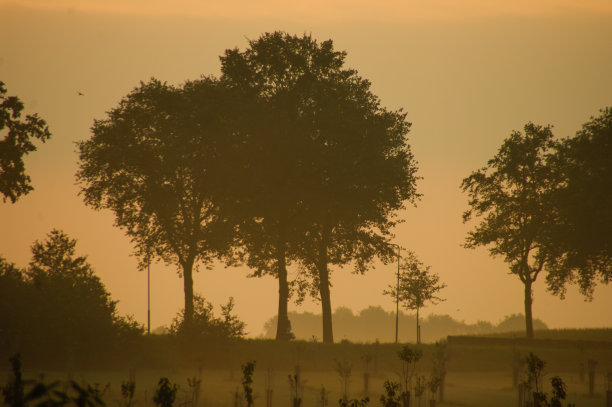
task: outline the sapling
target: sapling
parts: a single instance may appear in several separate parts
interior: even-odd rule
[[[422,375],[417,375],[414,387],[415,397],[417,401],[418,407],[421,407],[421,403],[423,394],[425,393],[426,387],[426,380],[424,376]]]
[[[369,367],[371,360],[372,362],[373,356],[369,353],[362,356],[362,360],[364,361],[365,365],[365,370],[363,375],[364,385],[364,395],[367,396],[369,395],[369,383],[370,371]]]
[[[384,383],[384,394],[380,398],[381,405],[384,407],[401,407],[401,402],[400,383],[387,380]]]
[[[339,407],[366,407],[369,402],[369,397],[365,397],[361,400],[357,399],[348,400],[344,398],[339,399]]]
[[[178,386],[170,382],[168,378],[162,377],[159,381],[154,394],[153,401],[156,406],[161,407],[172,407],[176,399],[176,395],[178,391]]]
[[[597,363],[598,362],[592,359],[589,359],[587,363],[588,368],[589,390],[589,395],[594,395],[594,390],[595,384],[594,386],[595,378],[595,370]]]
[[[293,404],[293,407],[300,407],[302,403],[302,400],[300,396],[301,385],[300,380],[299,370],[297,369],[295,375],[288,375]]]
[[[343,396],[344,400],[348,400],[348,390],[351,376],[352,372],[352,367],[350,363],[346,359],[341,361],[336,361],[336,366],[335,368],[340,377],[343,390]]]
[[[440,381],[438,389],[439,393],[439,401],[442,402],[444,401],[444,397],[445,381],[447,370],[447,362],[450,358],[450,352],[448,342],[444,340],[440,340],[435,343],[434,359],[433,363],[434,369],[434,374],[439,377]]]
[[[432,374],[428,382],[427,381],[427,386],[430,392],[430,407],[435,407],[436,403],[436,392],[438,391],[441,381],[440,377],[434,373],[435,374]]]
[[[253,380],[253,375],[256,363],[255,361],[248,361],[242,366],[243,378],[242,383],[244,395],[245,400],[247,404],[247,407],[252,407],[254,399],[253,396],[253,390],[252,386]]]
[[[130,379],[130,380],[122,382],[120,387],[121,391],[122,401],[121,405],[124,407],[132,407],[134,404],[135,389],[136,385],[135,380]]]
[[[192,407],[197,407],[199,399],[201,384],[201,374],[202,370],[200,367],[198,370],[198,374],[193,376],[192,378],[187,377],[187,383],[191,398],[190,402]]]
[[[544,394],[541,389],[542,383],[542,378],[543,370],[545,366],[545,362],[534,354],[530,352],[525,360],[527,372],[527,377],[525,383],[524,383],[532,399],[534,407],[538,407]]]
[[[322,385],[321,388],[319,395],[319,407],[327,407],[329,398],[328,400],[329,392],[324,388],[326,387]]]
[[[412,349],[409,345],[404,345],[402,349],[398,352],[398,356],[402,363],[400,376],[402,381],[403,389],[401,396],[404,407],[408,407],[410,403],[410,389],[412,380],[416,367],[417,362],[422,358],[422,351],[418,349]]]
[[[269,367],[267,370],[266,385],[266,407],[272,407],[273,390],[272,381],[273,376],[272,375],[272,371]]]

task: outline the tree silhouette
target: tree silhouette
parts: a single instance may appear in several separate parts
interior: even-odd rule
[[[51,135],[46,122],[36,114],[26,115],[25,120],[21,120],[21,113],[24,108],[23,103],[15,96],[6,96],[7,91],[4,82],[0,81],[0,132],[7,128],[7,134],[0,141],[0,192],[3,196],[3,203],[9,198],[14,204],[20,196],[25,195],[33,190],[30,177],[25,174],[24,156],[37,149],[32,140],[37,139],[44,143]]]
[[[580,291],[591,300],[597,277],[607,284],[612,277],[612,240],[609,235],[612,228],[612,143],[612,108],[605,108],[598,117],[591,118],[574,137],[562,140],[554,161],[563,183],[553,197],[554,206],[559,217],[558,224],[554,230],[555,256],[551,258],[550,271],[547,275],[548,287],[553,293],[564,297],[566,284],[575,282],[579,285]]]
[[[371,259],[377,255],[386,260],[392,257],[392,250],[386,243],[390,236],[390,230],[397,222],[391,218],[394,211],[403,208],[404,202],[416,199],[416,166],[405,138],[410,126],[402,112],[391,112],[381,107],[378,98],[369,91],[370,83],[358,76],[355,70],[344,68],[345,52],[335,51],[331,40],[319,43],[307,35],[300,37],[275,31],[250,42],[247,51],[228,50],[222,60],[223,78],[257,106],[258,113],[248,132],[252,144],[247,191],[256,188],[260,193],[249,192],[243,202],[249,202],[251,220],[246,245],[251,262],[279,278],[279,312],[277,338],[286,328],[286,302],[288,298],[287,262],[298,260],[311,279],[307,286],[322,303],[324,341],[333,342],[331,311],[329,264],[343,265],[355,260],[358,272],[365,271]]]
[[[463,215],[464,223],[475,217],[480,218],[480,222],[473,231],[469,232],[464,247],[488,246],[492,256],[501,255],[510,266],[511,273],[517,275],[524,286],[524,305],[526,320],[526,333],[528,338],[533,338],[532,297],[532,285],[554,252],[551,242],[551,231],[555,224],[554,210],[552,206],[551,199],[560,182],[551,159],[556,147],[550,127],[544,127],[529,123],[524,128],[524,134],[515,130],[503,143],[497,154],[482,168],[474,172],[462,181],[462,188],[470,197],[469,204],[470,208]]]
[[[419,316],[420,309],[424,307],[426,303],[434,304],[444,300],[436,295],[447,285],[439,282],[440,278],[437,274],[430,273],[430,266],[425,266],[418,260],[413,252],[409,251],[404,257],[401,266],[399,292],[397,286],[389,285],[388,289],[383,292],[395,299],[399,298],[399,302],[403,305],[405,309],[416,311],[416,338],[417,344],[421,343]]]
[[[115,215],[115,224],[124,230],[136,246],[136,253],[143,264],[148,254],[176,267],[184,281],[185,305],[185,323],[189,324],[193,317],[193,269],[198,264],[210,265],[214,258],[228,253],[235,228],[221,216],[217,198],[227,182],[228,153],[232,140],[227,117],[232,100],[225,88],[216,79],[204,78],[178,87],[171,86],[154,79],[137,87],[107,114],[107,118],[94,121],[92,138],[79,143],[80,165],[77,175],[86,204],[96,209],[111,209]]]

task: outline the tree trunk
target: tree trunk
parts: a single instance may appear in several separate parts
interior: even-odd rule
[[[524,294],[525,296],[524,301],[525,311],[526,333],[526,337],[530,339],[534,338],[533,326],[532,311],[532,281],[526,280],[524,284],[525,290]]]
[[[194,311],[194,302],[193,279],[193,272],[194,258],[188,258],[182,265],[183,269],[184,291],[185,298],[184,315],[184,323],[183,321],[185,327],[191,327],[193,321]]]
[[[278,311],[277,322],[277,330],[276,339],[282,341],[287,341],[291,339],[291,331],[288,316],[288,311],[289,289],[287,279],[287,274],[285,252],[284,244],[280,243],[277,254],[277,275],[279,286]]]
[[[327,253],[327,239],[324,232],[319,245],[319,254],[318,269],[320,284],[320,288],[319,286],[322,309],[323,331],[323,343],[334,343],[333,336],[332,320],[329,275]]]

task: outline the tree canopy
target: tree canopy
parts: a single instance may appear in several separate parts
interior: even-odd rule
[[[553,237],[556,251],[550,262],[551,271],[547,276],[547,283],[552,292],[563,297],[568,283],[577,283],[581,291],[588,299],[592,298],[595,285],[598,279],[607,284],[612,277],[612,241],[611,237],[612,225],[612,183],[612,108],[602,109],[600,116],[591,118],[576,135],[562,140],[555,156],[555,165],[562,183],[553,197],[553,201],[558,218]]]
[[[255,156],[250,157],[262,166],[248,166],[253,181],[247,182],[265,193],[251,195],[252,218],[260,231],[250,235],[252,240],[265,239],[275,262],[282,297],[287,291],[282,281],[286,276],[286,258],[298,261],[311,279],[309,286],[322,303],[324,319],[324,341],[333,341],[331,318],[330,284],[328,264],[342,265],[352,261],[356,262],[358,271],[364,271],[372,258],[377,254],[386,259],[393,255],[387,243],[396,222],[391,215],[404,206],[405,202],[416,200],[416,165],[405,137],[410,127],[403,112],[385,110],[370,89],[370,82],[360,77],[355,70],[344,67],[346,53],[334,50],[332,40],[318,42],[308,35],[300,37],[274,31],[250,42],[247,51],[228,50],[222,60],[223,78],[260,109],[259,119],[249,132]],[[248,250],[252,257],[266,252],[261,250]]]
[[[524,296],[527,337],[533,337],[532,306],[532,285],[554,252],[550,234],[556,222],[552,198],[559,185],[559,178],[553,164],[556,144],[550,127],[542,127],[529,122],[524,128],[524,133],[515,131],[503,143],[497,154],[482,168],[474,172],[462,181],[462,189],[469,194],[469,208],[463,215],[464,223],[474,218],[479,218],[479,222],[475,229],[469,232],[465,244],[466,249],[487,245],[492,256],[502,256],[510,267],[510,272],[518,277],[524,285]]]
[[[20,196],[28,194],[33,189],[30,178],[25,172],[24,156],[36,150],[33,140],[38,139],[43,143],[50,138],[51,134],[45,121],[36,114],[26,115],[25,120],[20,119],[24,106],[17,96],[6,96],[7,92],[4,82],[0,81],[0,135],[7,128],[6,136],[0,137],[0,192],[3,196],[3,201],[10,199],[12,203],[16,202]]]
[[[235,228],[221,216],[217,197],[227,182],[228,150],[232,140],[232,133],[226,124],[228,120],[228,107],[233,103],[225,87],[213,78],[203,78],[180,86],[171,86],[154,79],[137,87],[120,102],[118,106],[107,113],[107,118],[94,121],[91,139],[78,143],[80,164],[77,176],[85,202],[96,209],[110,209],[115,214],[115,224],[124,230],[134,244],[142,264],[147,260],[149,253],[155,258],[176,266],[184,281],[185,303],[185,319],[188,324],[193,315],[193,268],[199,264],[210,265],[213,259],[229,251]]]

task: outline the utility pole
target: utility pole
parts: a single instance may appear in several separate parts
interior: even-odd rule
[[[150,265],[151,261],[150,256],[150,247],[147,247],[147,334],[149,335],[151,334],[150,315],[151,317],[150,306]]]
[[[396,298],[396,307],[395,340],[396,345],[398,342],[399,320],[399,299],[400,291],[399,293],[400,287],[400,258],[401,260],[400,252],[401,248],[400,248],[399,244],[393,244],[391,245],[397,246],[398,252],[398,264],[397,275]]]

